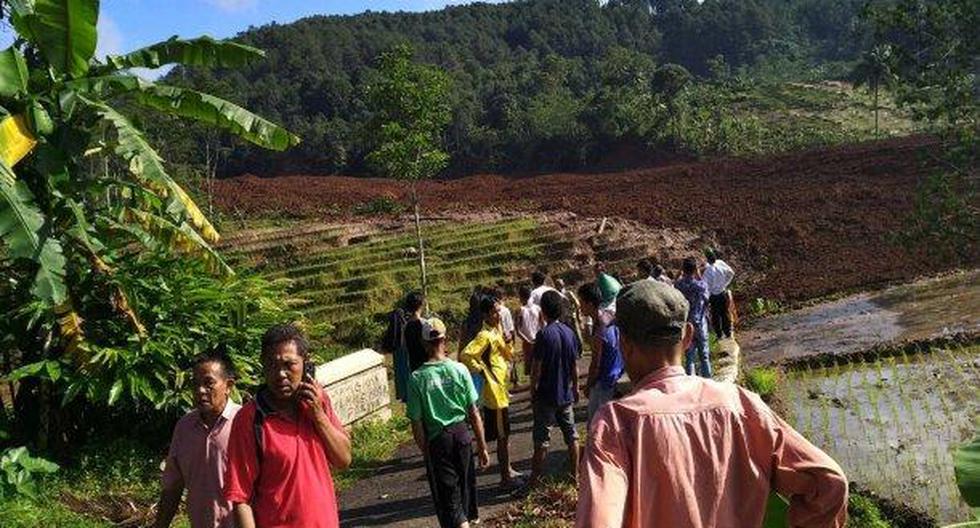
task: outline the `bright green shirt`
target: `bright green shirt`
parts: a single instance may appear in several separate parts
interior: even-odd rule
[[[425,363],[411,374],[407,406],[407,415],[413,421],[423,421],[428,439],[436,438],[443,429],[466,419],[470,408],[476,403],[478,396],[469,371],[462,364],[447,358],[439,361],[430,361]]]

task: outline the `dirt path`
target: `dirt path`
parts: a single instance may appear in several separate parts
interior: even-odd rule
[[[958,333],[980,332],[980,269],[888,288],[879,292],[856,295],[775,316],[765,318],[739,336],[746,365],[756,365],[821,353],[843,354],[865,350],[877,344],[899,341],[928,339]]]
[[[415,444],[410,443],[401,447],[389,461],[377,469],[372,476],[359,481],[339,496],[341,526],[345,528],[379,526],[402,528],[438,527],[426,477],[424,461]],[[531,439],[532,415],[526,392],[513,395],[510,409],[512,425],[510,448],[515,469],[529,474],[533,448]],[[506,510],[516,500],[500,489],[495,444],[490,443],[491,466],[477,475],[479,512],[482,519],[488,519]],[[547,461],[547,473],[556,476],[567,469],[564,443],[557,428],[553,428],[551,435],[551,447]],[[586,403],[583,399],[575,409],[576,421],[581,435],[586,419]],[[581,358],[578,368],[580,375],[586,372],[590,357]]]

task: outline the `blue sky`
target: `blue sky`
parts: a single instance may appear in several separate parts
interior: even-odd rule
[[[229,37],[252,26],[258,26],[273,22],[286,23],[308,16],[320,14],[354,14],[366,11],[424,11],[440,9],[448,5],[472,3],[471,1],[451,0],[102,0],[99,25],[99,44],[97,56],[128,51],[177,35],[183,37],[210,35],[217,38]],[[9,28],[2,28],[0,36],[0,46],[6,47],[10,41]],[[488,0],[496,4],[502,0]]]

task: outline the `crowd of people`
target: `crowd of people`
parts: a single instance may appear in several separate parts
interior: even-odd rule
[[[846,520],[847,480],[839,466],[777,416],[758,396],[734,384],[711,381],[709,326],[718,340],[732,339],[736,316],[730,288],[735,272],[713,251],[708,251],[703,266],[694,258],[685,259],[675,280],[664,268],[645,259],[638,264],[639,277],[628,285],[597,264],[594,279],[572,288],[538,270],[516,290],[520,306],[511,312],[502,287],[475,287],[460,327],[456,359],[449,357],[447,325],[437,317],[425,317],[426,298],[411,292],[391,315],[381,349],[392,354],[396,397],[405,402],[415,441],[424,458],[429,488],[440,527],[468,527],[479,520],[476,472],[491,465],[488,443],[494,442],[500,486],[517,498],[536,487],[544,475],[551,430],[557,426],[564,440],[570,472],[580,486],[576,520],[578,527],[719,526],[760,526],[771,490],[787,498],[791,526],[843,526]],[[157,527],[169,526],[186,488],[188,513],[193,527],[336,527],[340,521],[330,470],[351,464],[351,440],[313,376],[306,339],[294,325],[272,327],[264,336],[261,355],[265,385],[244,407],[228,399],[235,379],[233,366],[221,352],[204,355],[193,365],[197,407],[177,423],[165,467]],[[526,392],[533,422],[530,476],[515,470],[511,432],[511,397]],[[587,441],[582,446],[574,412],[581,396],[586,399]],[[578,363],[589,350],[588,370],[580,381]]]

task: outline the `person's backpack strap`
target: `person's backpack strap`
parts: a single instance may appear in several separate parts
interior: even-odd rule
[[[266,389],[263,386],[258,392],[255,399],[256,403],[256,410],[253,422],[253,429],[256,446],[256,457],[261,469],[264,447],[263,424],[267,415],[273,412],[273,409],[268,401],[268,397],[266,393]]]

